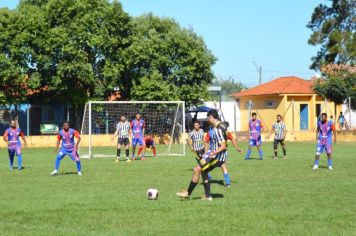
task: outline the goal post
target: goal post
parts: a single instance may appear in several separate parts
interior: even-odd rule
[[[117,136],[113,142],[111,138],[115,131],[120,117],[124,115],[129,122],[134,121],[136,113],[140,113],[141,117],[145,123],[145,135],[151,135],[154,139],[157,151],[157,155],[162,156],[181,156],[185,155],[185,103],[182,101],[91,101],[85,104],[81,130],[82,141],[79,150],[79,154],[82,158],[103,157],[116,157]],[[132,148],[130,144],[130,155],[131,157]],[[149,157],[150,152],[145,151]],[[135,155],[137,155],[138,148],[137,147]],[[126,152],[120,152],[123,154]]]

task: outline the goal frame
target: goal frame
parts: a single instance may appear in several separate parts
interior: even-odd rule
[[[183,106],[182,107],[182,131],[181,135],[183,136],[182,149],[183,153],[182,154],[174,153],[172,155],[171,151],[170,153],[173,142],[173,138],[174,128],[172,130],[171,137],[168,149],[169,150],[167,155],[170,156],[185,156],[186,152],[185,137],[185,132],[186,134],[185,128],[186,124],[185,123],[185,102],[183,101],[88,101],[85,105],[84,110],[83,117],[82,121],[81,134],[83,134],[83,129],[85,121],[85,115],[88,109],[88,112],[88,148],[88,154],[83,158],[88,158],[90,159],[94,157],[93,155],[92,148],[92,134],[93,136],[92,130],[93,132],[92,125],[92,105],[95,104],[177,104],[177,109],[175,117],[174,124],[176,123],[177,115],[179,111],[179,105]]]

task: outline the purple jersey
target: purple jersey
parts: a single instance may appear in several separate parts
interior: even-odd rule
[[[139,120],[136,119],[131,122],[131,127],[133,135],[133,138],[143,138],[143,129],[145,128],[145,124],[144,120],[141,119]]]
[[[332,121],[327,121],[324,123],[323,123],[320,121],[319,121],[317,126],[318,134],[318,143],[322,144],[323,145],[328,144],[332,144],[332,133],[335,129],[334,125]]]
[[[75,130],[70,128],[66,133],[66,131],[62,129],[57,136],[58,140],[62,140],[62,148],[64,148],[66,150],[73,150],[75,146],[75,139],[73,138],[77,137],[78,139],[79,135],[78,131]]]
[[[4,136],[7,136],[8,140],[8,148],[11,150],[15,150],[20,144],[21,146],[20,140],[20,136],[23,136],[22,130],[18,128],[12,129],[14,128],[8,128],[5,132]]]
[[[255,121],[251,120],[249,121],[249,125],[250,139],[254,140],[258,140],[261,135],[261,129],[263,126],[260,120],[256,119]]]

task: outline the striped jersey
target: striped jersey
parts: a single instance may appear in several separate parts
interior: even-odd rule
[[[74,138],[79,138],[80,136],[79,132],[71,128],[67,131],[66,131],[63,129],[58,133],[57,138],[60,141],[62,141],[62,148],[63,148],[67,150],[73,150],[75,147],[75,142]]]
[[[210,129],[205,139],[205,141],[209,142],[209,150],[214,151],[215,151],[219,149],[222,143],[226,143],[227,141],[227,130],[225,126],[221,123],[218,123],[216,127]],[[220,161],[225,162],[227,157],[227,150],[224,150],[216,155],[217,160]]]
[[[332,121],[327,121],[323,123],[322,121],[319,121],[317,125],[318,137],[318,143],[325,145],[326,144],[332,144],[332,134],[334,130],[335,132],[335,127]]]
[[[187,140],[187,142],[190,138],[192,141],[192,145],[194,150],[197,151],[204,149],[204,131],[201,129],[200,128],[197,132],[195,129],[193,131],[189,132]]]
[[[281,121],[279,122],[275,122],[272,127],[272,130],[273,128],[275,134],[274,139],[277,140],[283,140],[284,138],[284,132],[286,129],[285,123]]]
[[[251,120],[249,121],[249,125],[250,139],[254,140],[258,140],[260,138],[261,134],[261,130],[263,126],[261,121],[257,119],[255,121]]]
[[[6,129],[4,136],[8,138],[8,145],[9,149],[13,149],[16,148],[17,145],[21,145],[20,141],[20,137],[24,137],[24,135],[20,128],[16,128],[14,129],[10,127],[11,128]]]
[[[118,138],[129,138],[129,131],[131,127],[129,122],[128,121],[122,122],[121,121],[117,123],[116,128],[118,131]]]

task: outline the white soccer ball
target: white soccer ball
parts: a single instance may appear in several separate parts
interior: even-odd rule
[[[156,200],[158,197],[159,193],[157,189],[151,188],[147,190],[147,196],[149,200]]]

